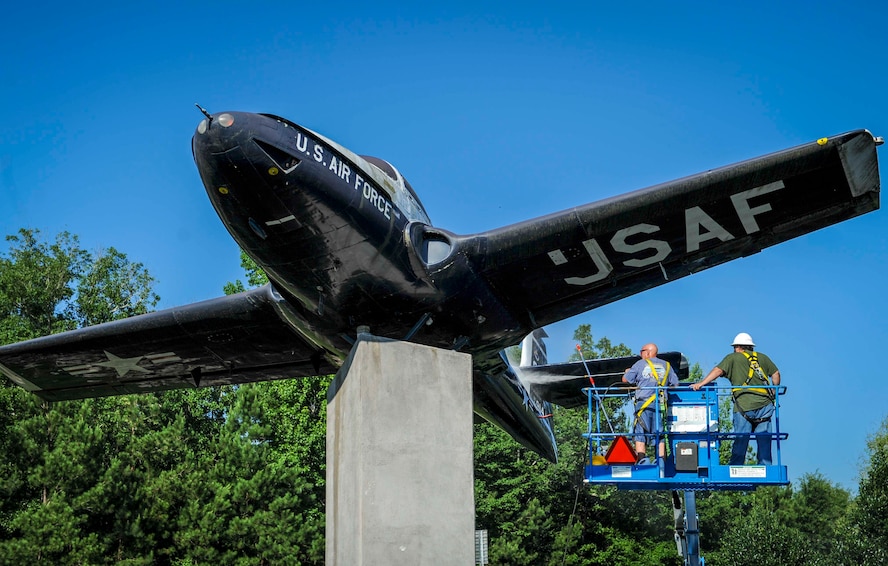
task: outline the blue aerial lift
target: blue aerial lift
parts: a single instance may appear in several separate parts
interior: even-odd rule
[[[687,386],[657,389],[656,422],[664,424],[662,429],[645,434],[646,445],[653,448],[653,459],[638,461],[628,427],[622,432],[614,429],[610,414],[615,406],[623,406],[632,391],[624,387],[585,387],[588,403],[588,429],[585,435],[589,443],[589,459],[585,469],[585,481],[590,484],[615,485],[618,489],[639,490],[668,490],[672,493],[676,544],[686,566],[701,566],[704,562],[700,554],[695,495],[698,490],[737,490],[748,491],[764,485],[788,485],[787,470],[781,459],[781,442],[789,437],[780,428],[779,397],[786,391],[784,386],[772,386],[775,409],[771,432],[743,434],[724,430],[719,421],[719,406],[737,388],[708,386],[696,391]],[[721,462],[720,450],[725,442],[744,439],[755,445],[757,440],[767,440],[773,443],[773,465],[730,465]],[[659,455],[658,446],[662,440],[668,448],[664,456]],[[679,492],[684,492],[683,503]]]

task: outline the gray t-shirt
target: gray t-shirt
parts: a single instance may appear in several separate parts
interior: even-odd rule
[[[629,383],[635,385],[639,388],[636,392],[636,403],[642,403],[655,394],[658,381],[651,369],[652,364],[660,381],[662,384],[666,374],[664,386],[678,386],[679,382],[676,374],[670,365],[668,371],[668,375],[666,375],[667,367],[667,362],[656,357],[647,360],[643,359],[635,363],[624,375],[625,380]],[[652,409],[652,404],[648,406]]]

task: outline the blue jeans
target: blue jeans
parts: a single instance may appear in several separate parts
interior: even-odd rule
[[[759,433],[763,434],[755,434],[757,445],[757,460],[759,465],[772,465],[771,430],[771,418],[776,410],[772,403],[761,408],[743,413],[734,411],[733,416],[733,432],[742,434]],[[749,437],[734,438],[729,465],[744,465]],[[752,419],[767,418],[768,420],[758,424],[754,427],[744,416],[745,415]]]

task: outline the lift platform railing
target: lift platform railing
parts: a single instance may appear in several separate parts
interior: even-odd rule
[[[656,400],[651,404],[655,414],[655,430],[644,433],[649,461],[635,462],[633,425],[635,417],[632,399],[635,388],[584,388],[588,401],[588,427],[585,436],[589,443],[589,459],[586,469],[586,482],[616,485],[623,489],[711,490],[720,489],[749,490],[761,485],[788,485],[786,466],[782,465],[781,444],[789,436],[780,429],[780,398],[787,389],[783,386],[729,387],[706,386],[696,391],[687,386],[656,388]],[[749,434],[726,429],[731,426],[730,416],[725,423],[720,421],[720,407],[736,392],[744,389],[769,390],[775,407],[769,432],[763,432],[758,428]],[[760,442],[772,443],[772,463],[768,465],[730,465],[721,453],[725,443],[740,440],[755,446]],[[661,441],[667,446],[665,456],[661,457],[657,448]],[[615,418],[621,412],[623,419]]]

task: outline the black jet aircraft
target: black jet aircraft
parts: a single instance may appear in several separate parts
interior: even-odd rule
[[[267,274],[271,284],[247,292],[0,347],[0,370],[18,385],[49,401],[330,374],[339,369],[363,326],[373,335],[466,352],[473,356],[475,413],[503,428],[525,446],[554,461],[556,453],[548,403],[582,404],[581,389],[590,370],[563,367],[548,371],[514,369],[502,352],[534,331],[561,320],[878,208],[880,184],[875,147],[882,141],[863,129],[819,140],[765,156],[490,231],[462,236],[434,226],[411,185],[395,167],[379,158],[358,155],[318,133],[274,115],[233,112],[212,114],[205,113],[192,139],[193,156],[212,205],[236,242]],[[631,360],[603,370],[613,382]]]

